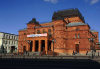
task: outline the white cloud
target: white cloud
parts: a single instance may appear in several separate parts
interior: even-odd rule
[[[100,0],[85,0],[85,2],[90,3],[92,5],[93,5],[99,2]]]
[[[44,0],[42,1],[49,2],[55,4],[59,1],[57,0]]]
[[[98,0],[91,0],[90,4],[92,5],[98,3],[100,1]]]

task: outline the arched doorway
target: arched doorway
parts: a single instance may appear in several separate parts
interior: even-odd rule
[[[75,47],[77,53],[79,53],[79,44],[76,44]]]

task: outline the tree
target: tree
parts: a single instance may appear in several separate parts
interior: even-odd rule
[[[4,53],[4,47],[5,46],[1,45],[1,53]]]

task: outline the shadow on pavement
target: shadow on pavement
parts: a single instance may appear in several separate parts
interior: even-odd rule
[[[2,58],[4,59],[0,59],[0,69],[9,69],[7,68],[14,69],[95,69],[100,68],[100,64],[98,62],[88,59],[6,59]]]

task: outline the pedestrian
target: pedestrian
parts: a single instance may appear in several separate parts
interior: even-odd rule
[[[87,50],[86,55],[88,55],[88,51]]]
[[[28,55],[29,57],[29,53],[28,51]]]
[[[73,55],[75,55],[75,52],[73,50]]]
[[[98,51],[98,55],[99,57],[99,53]]]

